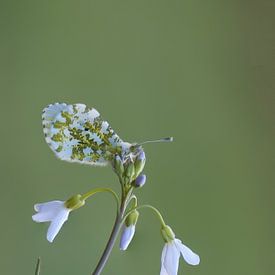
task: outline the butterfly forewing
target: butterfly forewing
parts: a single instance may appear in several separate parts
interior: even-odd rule
[[[114,154],[120,152],[125,146],[125,144],[113,130],[110,126],[108,122],[103,120],[97,110],[93,108],[89,109],[85,104],[76,104],[68,105],[64,103],[54,103],[56,104],[50,105],[43,110],[42,120],[45,138],[50,147],[56,155],[59,158],[66,161],[83,163],[93,165],[106,165],[112,158]]]

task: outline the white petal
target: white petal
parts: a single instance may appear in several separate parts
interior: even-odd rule
[[[53,218],[53,217],[52,213],[48,212],[44,213],[36,213],[36,214],[32,216],[33,221],[38,222],[48,222],[52,220]]]
[[[163,265],[167,250],[167,245],[168,245],[166,242],[165,244],[162,251],[161,260],[161,265]]]
[[[59,201],[55,200],[57,201],[53,201],[42,203],[36,204],[35,203],[34,208],[36,212],[42,212],[42,211],[44,212],[58,210],[64,203],[64,201]]]
[[[38,213],[32,216],[32,219],[37,222],[45,222],[53,220],[54,218],[58,213],[64,206],[64,202],[62,201],[51,201],[51,202],[36,204],[35,203],[34,208]]]
[[[53,242],[54,239],[60,230],[63,224],[67,221],[70,210],[64,207],[64,209],[60,210],[60,211],[57,216],[53,219],[48,229],[47,235],[47,239],[49,242]]]
[[[161,260],[161,268],[160,275],[169,275],[166,270],[164,266],[164,260],[166,256],[167,248],[167,244],[165,244],[162,251]]]
[[[170,242],[165,245],[166,247],[166,251],[163,251],[162,260],[161,275],[163,274],[172,275],[177,275],[178,270],[180,253],[175,244],[173,243],[175,242]]]
[[[188,264],[193,265],[198,265],[200,262],[200,257],[196,254],[189,248],[183,244],[182,243],[179,239],[175,239],[175,243],[177,247],[181,253],[184,259]]]
[[[160,275],[169,275],[166,270],[164,266],[162,264],[161,268]]]
[[[129,227],[125,226],[124,227],[121,235],[120,244],[120,250],[124,250],[123,251],[127,249],[134,235],[135,231],[135,225],[130,225]]]

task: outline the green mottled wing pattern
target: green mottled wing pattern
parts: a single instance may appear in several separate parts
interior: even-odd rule
[[[103,120],[97,110],[93,108],[89,109],[85,104],[76,104],[68,105],[64,103],[56,103],[48,106],[43,110],[42,119],[43,129],[46,141],[58,158],[66,161],[94,165],[105,165],[112,159],[113,155],[129,148],[130,144],[123,142],[110,126],[108,122]]]

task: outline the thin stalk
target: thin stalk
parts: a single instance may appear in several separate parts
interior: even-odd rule
[[[109,239],[102,255],[95,269],[92,274],[93,275],[100,275],[109,257],[115,243],[116,239],[118,235],[121,224],[121,213],[118,215],[117,215],[114,226]]]
[[[121,206],[116,218],[112,231],[106,246],[100,259],[95,269],[92,274],[93,275],[97,275],[101,274],[102,271],[105,266],[108,259],[110,255],[116,240],[121,226],[123,222],[123,218],[127,204],[128,200],[128,196],[125,197],[127,198],[122,198]]]
[[[116,200],[117,204],[118,209],[119,208],[119,204],[120,204],[118,195],[111,189],[109,188],[96,188],[86,193],[81,196],[81,199],[85,201],[85,200],[94,195],[101,192],[108,192],[112,194]]]
[[[41,259],[42,258],[38,257],[35,271],[35,275],[39,275],[40,274],[41,264]]]
[[[158,209],[150,205],[146,204],[147,205],[141,205],[134,208],[133,208],[126,213],[123,219],[123,223],[126,219],[133,211],[138,210],[144,208],[148,208],[152,210],[153,210],[153,211],[157,216],[159,218],[160,222],[163,227],[166,226],[166,225],[162,216]]]

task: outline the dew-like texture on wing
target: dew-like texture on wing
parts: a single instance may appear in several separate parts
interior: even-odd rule
[[[110,126],[108,122],[103,120],[97,110],[93,108],[89,108],[83,104],[76,104],[68,105],[64,103],[56,103],[48,106],[43,110],[42,119],[43,129],[46,141],[57,157],[63,160],[71,162],[75,162],[93,165],[105,165],[112,159],[113,155],[125,149],[125,144],[113,130]]]

